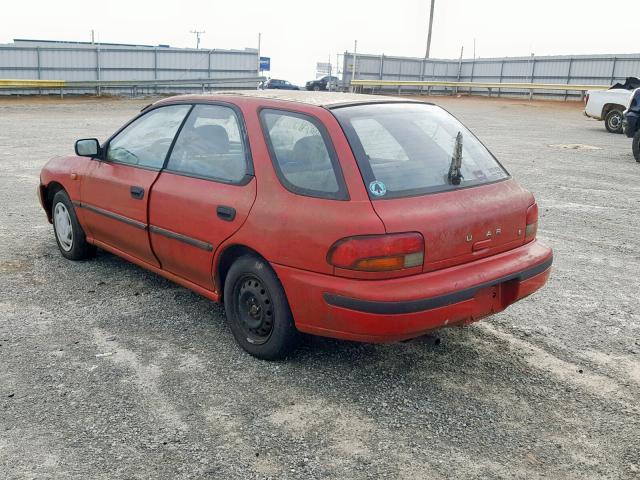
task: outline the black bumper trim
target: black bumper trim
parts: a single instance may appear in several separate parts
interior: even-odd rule
[[[414,313],[433,309],[461,302],[473,298],[477,291],[484,288],[497,285],[515,279],[522,281],[535,276],[549,269],[553,262],[553,256],[549,259],[535,266],[492,281],[482,283],[466,289],[439,296],[409,301],[387,302],[356,299],[330,293],[324,293],[323,297],[328,304],[335,306],[366,313],[381,314],[403,314]]]

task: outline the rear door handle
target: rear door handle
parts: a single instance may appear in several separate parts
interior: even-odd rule
[[[232,207],[220,205],[216,208],[217,216],[221,219],[227,221],[233,221],[235,218],[236,214],[236,210]]]
[[[137,199],[143,199],[144,195],[144,188],[137,186],[131,186],[130,189],[130,193],[132,198]]]

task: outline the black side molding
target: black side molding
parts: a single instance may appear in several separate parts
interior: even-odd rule
[[[115,213],[89,204],[78,202],[73,202],[73,205],[104,216],[124,223],[143,230],[147,229],[147,225],[144,223]]]
[[[213,251],[213,245],[203,241],[181,234],[165,229],[153,225],[149,226],[150,233],[155,233],[187,244],[206,251]]]
[[[355,299],[325,292],[323,296],[328,304],[361,312],[377,314],[403,314],[414,313],[434,309],[471,299],[477,291],[487,287],[493,286],[515,279],[522,281],[535,276],[547,270],[552,265],[553,257],[535,266],[492,281],[483,283],[469,288],[440,296],[410,301],[387,302]]]

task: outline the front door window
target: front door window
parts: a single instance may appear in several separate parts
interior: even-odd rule
[[[155,109],[135,120],[123,130],[109,143],[106,158],[109,161],[137,166],[161,169],[171,144],[185,116],[190,109],[191,105],[174,105]]]

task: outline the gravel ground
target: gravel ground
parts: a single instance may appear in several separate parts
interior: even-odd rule
[[[453,112],[477,133],[514,175],[537,195],[541,216],[539,236],[555,248],[555,267],[549,284],[541,291],[486,321],[461,329],[449,329],[406,343],[376,346],[313,338],[289,361],[268,364],[242,353],[233,341],[221,307],[112,255],[101,252],[94,261],[75,263],[62,259],[35,194],[40,167],[54,154],[71,153],[75,138],[94,136],[104,139],[149,100],[0,100],[0,467],[0,478],[212,478],[239,479],[262,478],[430,478],[640,478],[640,317],[639,312],[640,165],[632,159],[630,139],[606,133],[603,124],[582,117],[579,104],[437,97],[432,100]],[[581,144],[596,148],[561,148],[565,144]]]

